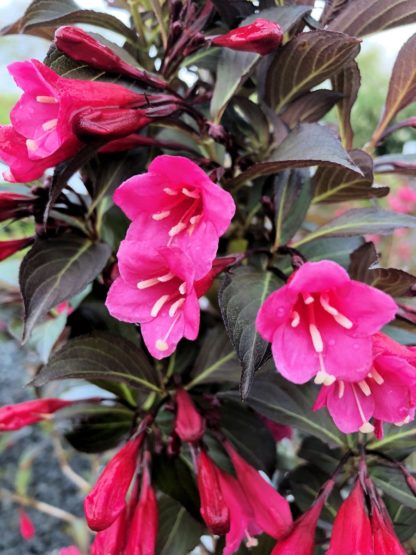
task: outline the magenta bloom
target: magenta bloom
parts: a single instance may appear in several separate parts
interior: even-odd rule
[[[266,19],[258,18],[252,23],[235,29],[213,39],[212,44],[229,48],[240,51],[254,52],[263,55],[268,54],[281,45],[283,38],[283,32],[279,24]]]
[[[143,440],[143,434],[136,438],[127,442],[116,454],[110,461],[104,469],[90,493],[86,496],[84,504],[84,509],[87,522],[90,528],[96,531],[100,531],[110,527],[126,508],[126,496],[136,471],[138,453]]]
[[[370,520],[366,511],[363,491],[360,483],[358,480],[349,496],[342,504],[336,516],[333,527],[329,549],[325,555],[338,555],[341,553],[347,553],[365,555],[373,555],[371,528]]]
[[[183,389],[177,389],[176,396],[177,409],[175,421],[175,431],[181,440],[187,442],[194,442],[200,439],[204,433],[205,427],[205,422],[201,415],[196,408],[191,397],[188,392]]]
[[[72,129],[75,119],[79,120],[80,113],[87,108],[90,110],[96,108],[123,108],[136,106],[142,102],[142,96],[118,85],[109,83],[77,80],[63,78],[37,60],[12,63],[8,69],[19,87],[23,89],[24,93],[11,112],[11,126],[0,126],[0,159],[10,166],[10,170],[4,176],[9,181],[27,182],[41,177],[46,168],[51,167],[75,154],[82,145]]]
[[[114,201],[133,222],[128,230],[127,239],[147,241],[155,247],[171,246],[180,248],[190,256],[194,266],[195,278],[199,279],[209,272],[213,260],[217,251],[219,238],[227,230],[235,211],[235,205],[231,195],[212,182],[206,174],[192,161],[184,157],[163,155],[152,160],[147,173],[135,176],[122,183],[114,195]]]
[[[35,535],[35,528],[33,523],[29,516],[26,512],[21,509],[19,512],[19,523],[20,533],[23,539],[28,540],[32,539]]]
[[[0,408],[0,431],[14,431],[41,421],[57,411],[73,404],[73,402],[59,399],[49,398],[51,399],[38,399],[27,401],[12,405],[7,405]]]
[[[405,424],[413,420],[416,406],[416,355],[409,349],[397,343],[380,332],[373,337],[373,347],[374,357],[372,365],[364,379],[354,382],[349,382],[342,380],[338,380],[330,386],[323,386],[314,405],[314,411],[326,406],[339,430],[345,433],[374,431],[374,425],[369,422],[372,417],[376,421],[393,423],[397,425]]]
[[[394,318],[397,306],[390,296],[368,285],[350,279],[346,271],[333,261],[306,262],[292,275],[287,284],[270,295],[261,307],[257,317],[257,328],[261,336],[272,344],[272,351],[277,368],[285,378],[295,383],[304,383],[316,375],[315,383],[330,385],[337,379],[352,381],[362,379],[367,375],[372,359],[371,336],[385,324]]]
[[[154,248],[151,244],[125,240],[121,244],[118,253],[118,264],[120,275],[113,283],[107,296],[106,305],[112,316],[120,320],[132,323],[140,323],[143,338],[151,354],[156,358],[160,359],[170,355],[181,338],[196,339],[199,327],[200,310],[194,286],[194,267],[190,259],[179,248],[171,247]]]

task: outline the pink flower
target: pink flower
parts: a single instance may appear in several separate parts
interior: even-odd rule
[[[112,524],[107,528],[97,533],[91,547],[91,555],[119,555],[123,552],[127,536],[127,511],[125,508]]]
[[[353,381],[363,379],[368,373],[372,358],[371,343],[371,336],[394,317],[398,307],[390,296],[368,285],[350,279],[346,271],[333,261],[306,262],[292,275],[287,284],[270,295],[261,307],[257,317],[257,329],[264,339],[271,342],[274,360],[281,374],[287,379],[295,383],[305,383],[315,375],[315,383],[330,385],[337,379]]]
[[[406,555],[407,552],[400,543],[395,532],[393,525],[385,507],[381,500],[379,500],[380,510],[375,503],[372,503],[372,509],[371,522],[373,542],[374,551],[371,553],[374,555]]]
[[[335,483],[331,480],[326,483],[322,492],[309,510],[296,520],[288,534],[279,541],[270,555],[313,555],[315,540],[315,532],[318,520],[325,503]]]
[[[196,279],[201,278],[209,272],[217,250],[219,238],[227,230],[235,211],[235,205],[231,195],[212,182],[206,174],[192,161],[184,157],[163,155],[154,159],[150,165],[148,173],[132,177],[123,183],[114,193],[114,201],[133,222],[128,230],[127,239],[147,241],[155,247],[165,246],[181,248],[192,259]]]
[[[255,520],[254,512],[239,483],[234,477],[229,474],[219,470],[220,486],[224,498],[225,504],[229,508],[230,518],[230,528],[226,535],[223,555],[231,555],[237,552],[243,540],[246,540],[246,546],[248,547],[257,545],[257,541],[252,536],[261,534],[262,530],[258,525]]]
[[[12,125],[0,127],[0,158],[11,167],[4,177],[10,181],[31,181],[42,176],[45,169],[53,166],[76,153],[82,145],[73,130],[74,121],[86,107],[90,109],[105,108],[124,108],[137,106],[143,103],[143,96],[133,92],[126,88],[110,83],[76,80],[63,78],[37,60],[13,63],[8,68],[19,87],[23,89],[24,93],[10,114]]]
[[[369,422],[371,418],[381,422],[389,422],[398,425],[410,422],[414,417],[416,402],[416,355],[411,350],[397,343],[383,334],[379,333],[373,337],[373,362],[364,378],[356,382],[350,382],[339,380],[329,386],[323,386],[314,405],[314,411],[326,406],[335,423],[342,432],[347,433],[359,431],[368,433],[374,431],[374,425]]]
[[[200,439],[204,433],[205,427],[204,419],[202,417],[195,407],[191,397],[184,389],[177,389],[176,396],[177,409],[175,421],[175,431],[181,440],[187,442],[194,442]]]
[[[51,398],[49,399],[39,399],[27,401],[12,405],[7,405],[0,408],[0,431],[14,431],[41,421],[49,417],[48,416],[65,407],[73,404],[74,402]]]
[[[33,523],[29,516],[26,512],[21,509],[19,512],[19,521],[20,533],[23,539],[28,540],[32,539],[35,534],[35,528]]]
[[[365,555],[373,555],[372,545],[371,526],[369,518],[366,511],[363,491],[360,483],[358,480],[353,489],[348,497],[341,506],[336,516],[333,527],[329,549],[325,555],[338,555],[342,553],[347,553]]]
[[[253,52],[263,55],[270,53],[281,45],[283,38],[283,32],[279,24],[266,19],[257,18],[253,23],[234,29],[221,36],[216,37],[212,40],[212,44],[227,47],[235,50]]]
[[[143,440],[143,433],[136,438],[129,441],[124,445],[110,461],[104,469],[93,488],[85,499],[84,506],[85,515],[89,526],[92,530],[99,531],[109,528],[126,507],[126,497],[127,493],[136,471],[138,453]]]
[[[22,250],[28,246],[33,243],[34,239],[33,237],[25,237],[20,239],[15,239],[0,241],[0,261],[4,260],[19,251]]]
[[[197,482],[200,498],[200,510],[202,518],[210,531],[214,534],[222,535],[227,533],[230,529],[230,512],[228,507],[225,503],[220,480],[220,471],[212,460],[202,448],[197,457]]]
[[[120,275],[113,283],[107,296],[106,305],[112,316],[120,320],[133,323],[140,323],[142,336],[151,354],[158,359],[168,356],[174,351],[179,340],[184,337],[192,340],[196,338],[199,327],[200,310],[194,286],[194,266],[186,254],[176,247],[169,247],[154,248],[152,244],[125,240],[121,244],[118,253],[118,264]]]
[[[158,510],[156,496],[150,482],[150,477],[148,469],[146,465],[143,472],[141,487],[140,497],[129,526],[127,546],[126,545],[125,555],[155,555],[158,524]]]
[[[292,523],[292,517],[288,501],[283,497],[260,475],[258,471],[246,462],[235,450],[229,442],[225,442],[225,447],[231,459],[236,472],[238,481],[246,497],[249,501],[252,507],[256,524],[267,534],[277,539],[287,532]]]

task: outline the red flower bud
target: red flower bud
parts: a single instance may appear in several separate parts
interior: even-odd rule
[[[24,540],[29,540],[34,537],[35,533],[35,528],[32,521],[26,512],[20,509],[19,514],[19,519],[20,533]]]
[[[253,52],[264,55],[269,53],[281,45],[283,38],[283,32],[279,24],[269,20],[258,18],[253,23],[234,29],[223,35],[217,37],[212,40],[213,44],[230,48],[235,50]]]
[[[126,62],[110,48],[103,44],[81,29],[77,27],[69,26],[64,26],[57,29],[55,33],[55,43],[57,48],[74,60],[84,62],[93,67],[109,72],[125,74],[157,87],[164,88],[166,83],[155,77],[151,76]]]
[[[204,432],[205,426],[203,418],[196,409],[191,397],[184,389],[178,389],[176,393],[177,410],[175,424],[175,431],[182,441],[191,442],[199,440],[202,436]]]
[[[103,530],[111,526],[111,525],[126,507],[126,496],[136,470],[138,452],[143,440],[143,433],[136,438],[127,442],[110,461],[104,469],[93,488],[85,499],[84,508],[86,519],[89,526],[92,530],[99,531]]]
[[[406,555],[406,552],[396,535],[393,525],[385,507],[381,500],[379,500],[380,510],[375,503],[372,503],[372,507],[371,524],[373,540],[374,555]]]
[[[110,527],[97,533],[91,547],[91,555],[119,555],[123,552],[127,536],[127,509],[125,509],[116,519]]]
[[[4,260],[19,251],[23,249],[32,244],[34,240],[33,237],[25,237],[25,238],[0,241],[0,261]]]
[[[233,463],[237,476],[239,482],[246,496],[252,505],[256,522],[267,534],[276,539],[287,533],[292,524],[292,517],[288,501],[283,497],[261,476],[257,470],[250,465],[237,453],[229,442],[226,442],[225,447]]]
[[[27,401],[12,405],[7,405],[0,408],[0,431],[13,431],[32,424],[39,422],[44,419],[49,415],[69,405],[73,405],[73,402],[63,400],[50,398],[52,399],[39,399]]]
[[[294,525],[290,530],[288,534],[279,541],[270,555],[313,555],[315,539],[315,531],[320,514],[328,497],[330,494],[335,483],[331,480],[325,484],[323,491],[308,511],[295,521]],[[346,550],[341,552],[347,554]]]
[[[230,516],[228,507],[225,504],[224,498],[220,486],[220,480],[219,471],[214,463],[204,450],[201,450],[198,456],[197,463],[197,482],[201,503],[200,512],[207,526],[213,534],[223,535],[229,531],[230,525]]]
[[[25,217],[31,214],[33,210],[33,198],[25,195],[14,193],[4,192],[0,192],[0,222],[11,218],[16,219]]]
[[[95,108],[90,108],[81,112],[74,118],[73,125],[73,131],[81,140],[85,141],[92,137],[102,137],[108,140],[118,139],[137,131],[147,125],[152,120],[146,116],[144,111],[139,109]]]
[[[149,471],[145,466],[142,479],[140,497],[132,518],[129,529],[129,533],[125,555],[154,555],[155,551],[158,525],[158,513],[157,502],[154,490],[151,486]]]

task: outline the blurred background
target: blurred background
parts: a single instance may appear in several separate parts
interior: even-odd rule
[[[1,555],[56,554],[60,548],[74,543],[85,544],[87,532],[82,520],[82,500],[89,478],[101,462],[97,456],[83,456],[65,447],[50,425],[46,424],[0,436],[0,551]],[[353,113],[352,121],[355,134],[355,147],[360,148],[366,144],[375,128],[385,100],[391,70],[398,52],[405,41],[416,32],[416,24],[376,34],[364,39],[358,60],[362,77],[362,86]],[[28,347],[23,350],[17,345],[21,330],[21,317],[2,308],[0,315],[0,405],[21,401],[32,397],[31,390],[25,388],[33,368],[47,357],[54,342],[64,330],[66,314],[53,314]],[[0,36],[0,124],[8,124],[10,109],[21,94],[7,72],[6,66],[11,62],[31,58],[43,59],[50,44],[42,39],[29,36]],[[387,239],[372,237],[382,255],[382,265],[396,267],[409,271],[416,271],[414,253],[416,233],[402,230]],[[393,189],[390,195],[379,202],[384,206],[401,212],[416,213],[416,182],[414,178],[394,175],[378,175],[376,181]],[[405,128],[391,135],[377,153],[403,153],[416,156],[416,129]],[[17,294],[18,257],[0,263],[0,305],[4,290],[9,294]],[[21,17],[30,0],[0,0],[0,26],[5,26]],[[311,216],[313,221],[325,220],[363,202],[312,208]],[[21,514],[18,507],[24,507],[34,524],[35,532],[33,538],[23,541],[19,529]],[[105,0],[78,0],[82,8],[106,10],[119,17],[126,18],[126,12],[109,7]],[[29,224],[13,225],[13,237],[25,235]],[[415,116],[415,103],[401,113],[400,120]],[[9,229],[0,227],[0,240],[11,237]],[[326,118],[329,124],[337,123],[334,109]],[[108,38],[116,43],[121,39],[116,34],[108,32]],[[0,189],[17,189],[0,181]],[[319,15],[320,1],[316,1],[315,15]],[[78,390],[74,397],[91,392]],[[45,452],[48,462],[45,467]]]

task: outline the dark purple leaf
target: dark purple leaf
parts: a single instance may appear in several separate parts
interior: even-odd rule
[[[327,114],[333,107],[337,103],[342,99],[342,94],[328,90],[316,90],[318,91],[309,92],[293,101],[285,110],[281,115],[282,119],[290,129],[294,128],[300,123],[313,123],[317,122]]]
[[[359,67],[355,60],[353,60],[343,68],[332,80],[332,85],[334,90],[342,95],[342,99],[338,102],[337,107],[339,114],[339,130],[342,141],[344,145],[347,149],[351,149],[353,145],[353,132],[351,124],[351,114],[352,108],[357,98],[361,83],[361,79]]]

